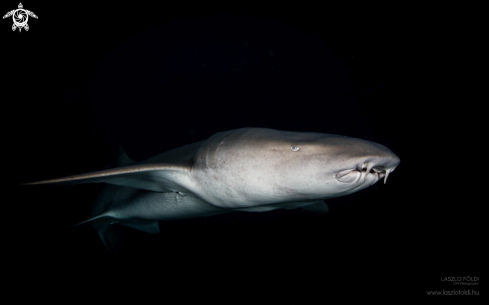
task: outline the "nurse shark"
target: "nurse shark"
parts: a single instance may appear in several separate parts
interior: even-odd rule
[[[92,209],[91,218],[78,224],[90,224],[96,229],[104,245],[112,252],[117,252],[118,238],[111,226],[115,224],[123,225],[150,233],[160,233],[158,221],[183,219],[216,215],[236,211],[263,212],[279,209],[293,209],[300,208],[317,213],[327,213],[329,209],[324,200],[354,193],[366,188],[383,179],[384,183],[401,161],[389,148],[374,142],[338,135],[309,132],[296,132],[259,128],[243,128],[214,134],[209,139],[170,150],[141,162],[133,162],[122,149],[117,168],[29,183],[23,185],[102,183],[108,184],[100,193]]]

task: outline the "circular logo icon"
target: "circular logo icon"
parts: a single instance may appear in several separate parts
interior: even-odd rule
[[[13,16],[13,20],[16,26],[18,27],[22,27],[26,25],[28,20],[28,15],[26,11],[22,9],[18,9],[14,12]]]

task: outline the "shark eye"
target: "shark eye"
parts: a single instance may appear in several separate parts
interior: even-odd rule
[[[293,146],[291,147],[292,151],[298,151],[299,149],[299,147],[297,146]]]

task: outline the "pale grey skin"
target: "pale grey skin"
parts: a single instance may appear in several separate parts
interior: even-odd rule
[[[79,224],[92,224],[109,250],[116,249],[117,238],[110,230],[110,226],[117,223],[151,233],[159,233],[158,221],[190,218],[215,215],[235,211],[263,212],[278,209],[294,209],[300,207],[316,213],[327,213],[329,209],[323,200],[350,194],[366,188],[384,177],[384,184],[389,174],[398,166],[400,159],[390,150],[384,146],[370,141],[336,135],[306,132],[291,132],[260,128],[244,128],[217,133],[206,140],[174,149],[138,163],[131,161],[123,151],[117,168],[61,178],[42,181],[27,184],[74,184],[103,182],[108,183],[97,199],[92,211],[92,218]]]

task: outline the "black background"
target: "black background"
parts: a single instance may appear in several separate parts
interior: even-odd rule
[[[340,5],[289,1],[256,3],[248,2],[151,3],[42,2],[23,2],[24,8],[33,11],[40,19],[29,18],[29,31],[11,31],[12,19],[1,20],[3,151],[5,187],[2,239],[6,265],[14,269],[10,282],[15,287],[40,287],[49,294],[50,289],[102,289],[117,279],[131,286],[149,278],[168,295],[175,286],[189,292],[204,287],[210,296],[226,290],[227,284],[244,294],[277,289],[277,297],[287,297],[287,303],[299,302],[309,294],[325,298],[340,286],[350,293],[394,294],[400,296],[425,295],[425,291],[457,288],[440,281],[441,276],[480,276],[481,227],[472,201],[454,194],[465,189],[453,183],[460,173],[448,156],[455,154],[453,139],[443,140],[449,127],[441,123],[448,101],[457,91],[443,80],[438,47],[448,29],[434,21],[441,12],[426,7],[420,10],[399,4],[390,7],[347,3]],[[267,213],[236,213],[200,219],[160,223],[162,234],[155,236],[130,230],[126,251],[117,257],[108,253],[91,227],[66,228],[87,218],[100,184],[52,187],[22,186],[18,184],[114,167],[118,144],[123,146],[131,157],[138,161],[173,148],[205,139],[217,132],[242,127],[263,127],[283,130],[324,132],[368,139],[386,145],[400,157],[401,163],[386,185],[380,183],[364,191],[336,200],[329,214],[321,217],[301,210],[276,211]],[[5,13],[19,4],[6,1],[0,6]]]

